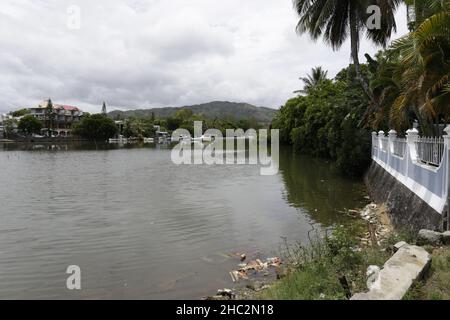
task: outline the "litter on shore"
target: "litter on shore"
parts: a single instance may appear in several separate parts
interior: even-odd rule
[[[281,264],[281,259],[277,257],[273,258],[268,258],[264,263],[259,259],[253,260],[247,263],[242,263],[238,265],[239,269],[231,271],[230,274],[233,282],[237,282],[241,279],[249,280],[248,275],[249,271],[260,272],[272,267],[278,268]]]

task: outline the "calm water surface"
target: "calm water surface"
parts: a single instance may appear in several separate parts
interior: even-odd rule
[[[0,299],[108,299],[195,299],[214,294],[217,289],[233,286],[228,272],[236,268],[238,260],[228,257],[230,253],[245,252],[250,256],[265,258],[277,255],[285,236],[290,241],[305,241],[312,224],[324,227],[339,223],[344,219],[339,211],[360,205],[364,190],[360,183],[339,178],[334,172],[331,164],[320,160],[293,155],[289,150],[281,150],[279,175],[273,176],[260,176],[258,166],[175,166],[170,160],[170,149],[158,147],[133,147],[95,150],[92,146],[58,146],[48,151],[48,146],[0,145]],[[68,291],[66,287],[66,268],[70,265],[79,265],[82,271],[82,291]]]

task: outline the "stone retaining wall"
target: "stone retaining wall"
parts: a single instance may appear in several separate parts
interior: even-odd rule
[[[386,203],[393,226],[399,230],[409,230],[418,231],[421,229],[440,230],[444,230],[444,219],[445,215],[440,214],[432,208],[423,200],[378,164],[374,160],[364,178],[369,194],[374,201],[380,203]]]

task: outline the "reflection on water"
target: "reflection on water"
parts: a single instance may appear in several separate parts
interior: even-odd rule
[[[281,149],[279,176],[260,176],[258,166],[242,165],[192,166],[171,164],[169,146],[141,145],[108,145],[76,144],[52,146],[0,144],[0,222],[0,298],[54,298],[83,299],[102,298],[124,299],[197,298],[214,293],[217,288],[233,286],[228,272],[236,267],[237,261],[229,257],[228,253],[243,252],[264,258],[276,254],[284,236],[293,241],[305,241],[312,222],[328,226],[345,219],[338,211],[360,205],[362,188],[359,182],[343,180],[333,173],[332,165],[323,161],[294,155],[288,150]],[[67,265],[80,265],[82,272],[82,290],[72,292],[65,288]]]
[[[306,209],[314,220],[325,226],[330,226],[344,219],[341,212],[347,209],[354,209],[362,204],[362,200],[365,190],[360,180],[343,179],[337,172],[333,162],[302,155],[293,154],[291,149],[280,149],[280,170],[286,190],[285,199],[293,206],[300,209]]]

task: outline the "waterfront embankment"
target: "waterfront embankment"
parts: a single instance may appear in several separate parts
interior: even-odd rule
[[[409,231],[400,231],[392,226],[386,205],[371,203],[361,210],[350,210],[346,213],[356,218],[351,226],[338,226],[330,233],[321,234],[311,240],[310,244],[290,246],[283,255],[283,264],[277,272],[278,280],[265,282],[253,281],[244,288],[233,290],[220,290],[215,299],[270,299],[293,300],[324,300],[349,299],[353,297],[392,297],[396,299],[450,299],[450,250],[448,233],[435,236],[441,239],[434,242],[423,236],[433,232],[422,230],[419,234]],[[411,278],[403,277],[399,283],[389,283],[391,276],[390,266],[395,264],[395,271],[406,275],[415,256],[409,257],[409,251],[420,251],[422,256],[426,257],[417,267],[419,271],[411,273]],[[364,294],[376,286],[377,281],[383,283],[382,290],[375,289],[375,294]],[[391,289],[383,293],[383,288],[394,286],[399,287],[395,294]],[[401,271],[404,266],[405,272]]]

